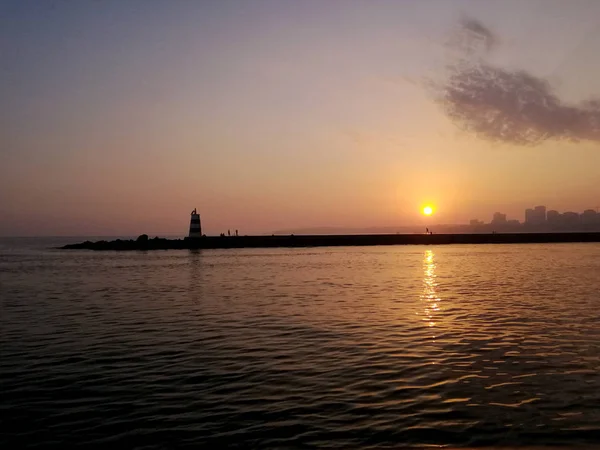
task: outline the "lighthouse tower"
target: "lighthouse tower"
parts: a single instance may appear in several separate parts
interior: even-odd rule
[[[191,213],[191,216],[189,232],[189,238],[200,238],[202,235],[200,216],[197,212],[195,208]]]

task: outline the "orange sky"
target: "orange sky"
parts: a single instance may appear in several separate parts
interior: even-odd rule
[[[498,36],[497,50],[485,58],[494,66],[523,70],[547,81],[565,104],[576,104],[600,93],[600,61],[594,52],[600,47],[600,3],[593,0],[478,2],[469,1],[293,2],[158,2],[151,8],[133,0],[125,3],[82,2],[78,4],[6,2],[0,25],[0,50],[5,57],[0,124],[0,235],[136,235],[144,232],[186,234],[190,210],[198,207],[207,234],[236,228],[245,234],[312,226],[382,226],[420,223],[423,203],[435,204],[436,223],[463,223],[474,217],[488,221],[496,210],[522,220],[525,208],[542,204],[552,209],[580,211],[600,205],[600,144],[591,138],[572,143],[553,138],[529,147],[491,140],[463,131],[450,120],[422,81],[443,78],[451,53],[444,43],[465,14],[484,24]]]

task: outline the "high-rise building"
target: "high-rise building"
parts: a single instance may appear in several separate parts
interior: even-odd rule
[[[588,209],[583,212],[581,216],[581,220],[582,224],[587,225],[595,224],[598,223],[598,214],[595,210],[591,209]]]
[[[542,224],[546,222],[546,206],[537,206],[534,208],[536,223],[538,224]]]
[[[561,215],[561,219],[562,224],[566,225],[575,226],[580,224],[581,222],[580,216],[578,213],[574,212],[566,212]]]
[[[525,222],[526,224],[530,224],[534,223],[535,220],[534,215],[535,214],[533,209],[532,209],[529,208],[525,210]]]
[[[494,213],[493,218],[491,223],[494,224],[506,224],[507,220],[507,215],[499,212],[495,212],[497,213]]]
[[[546,206],[537,206],[532,209],[526,209],[525,214],[525,223],[531,225],[541,225],[546,223]]]
[[[560,216],[561,216],[559,212],[555,210],[550,210],[547,212],[546,219],[548,224],[557,225],[560,221]]]

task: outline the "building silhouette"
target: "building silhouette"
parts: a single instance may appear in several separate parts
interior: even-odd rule
[[[534,209],[535,219],[538,224],[542,224],[546,222],[546,206],[536,206]]]
[[[526,224],[530,224],[534,222],[534,210],[531,208],[529,208],[525,210],[525,222]]]
[[[581,224],[581,219],[579,214],[575,212],[566,212],[562,214],[561,215],[561,224],[565,226],[569,226],[573,227]]]
[[[600,223],[600,216],[596,211],[592,209],[589,209],[584,211],[581,215],[581,223],[584,225],[591,225]]]
[[[495,225],[503,225],[507,223],[507,215],[503,213],[497,212],[493,215],[492,221],[491,223]]]
[[[559,225],[560,223],[561,214],[558,211],[554,210],[549,210],[546,215],[546,220],[549,225]]]
[[[525,210],[525,223],[528,225],[542,225],[546,223],[546,206],[537,206],[533,209],[529,208]]]
[[[506,214],[499,212],[494,213],[491,222],[486,223],[477,219],[471,219],[468,225],[463,225],[463,230],[468,230],[472,232],[583,232],[597,231],[600,232],[600,214],[597,210],[591,209],[587,209],[582,213],[569,211],[561,214],[558,210],[547,210],[546,206],[542,205],[526,209],[525,214],[525,222],[522,223],[517,220],[508,220]]]

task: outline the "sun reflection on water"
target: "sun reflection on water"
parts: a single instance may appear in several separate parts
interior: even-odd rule
[[[424,302],[424,315],[422,320],[427,323],[429,327],[434,327],[436,324],[436,316],[440,309],[440,299],[437,294],[436,267],[434,251],[430,250],[426,250],[424,255],[423,266],[424,273],[423,278],[423,292],[420,299]]]

